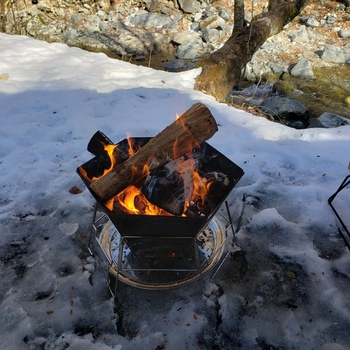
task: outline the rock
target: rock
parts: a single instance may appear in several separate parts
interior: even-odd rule
[[[327,62],[344,64],[350,62],[350,50],[347,48],[342,48],[331,45],[326,45],[324,50],[321,55],[322,60],[326,61]]]
[[[330,25],[334,24],[338,22],[338,18],[337,18],[336,14],[332,14],[330,13],[326,15],[325,18],[327,24]]]
[[[346,38],[350,37],[350,30],[340,30],[338,33],[339,37],[342,38]]]
[[[222,8],[218,13],[218,15],[226,21],[232,21],[232,10],[226,8]]]
[[[333,128],[346,125],[350,125],[350,120],[338,115],[332,113],[326,112],[325,112],[307,127],[310,128]]]
[[[188,42],[181,45],[176,49],[174,54],[176,58],[181,59],[193,59],[198,58],[201,54],[202,49],[203,51],[203,43],[202,45],[197,42]]]
[[[301,43],[307,43],[309,39],[308,34],[308,33],[305,26],[303,24],[299,29],[292,31],[288,34],[289,37],[292,42]]]
[[[202,31],[207,28],[208,29],[216,29],[220,28],[221,29],[226,23],[224,19],[216,15],[211,15],[200,22],[200,28]]]
[[[260,108],[263,112],[271,115],[274,117],[278,116],[279,118],[296,120],[297,119],[302,119],[306,111],[306,108],[304,104],[296,100],[291,99],[286,97],[268,97],[261,103]]]
[[[99,23],[99,28],[101,31],[105,31],[109,28],[107,22],[102,21],[100,22]]]
[[[201,6],[200,2],[196,0],[178,0],[179,5],[182,11],[186,13],[193,14],[199,12],[200,12]]]
[[[205,28],[202,34],[202,36],[203,40],[207,43],[216,43],[220,37],[220,33],[219,30],[215,29],[211,29]]]
[[[177,59],[173,61],[167,63],[164,67],[166,71],[175,72],[177,72],[187,70],[189,69],[189,65],[185,60],[179,59]]]
[[[308,27],[316,28],[316,27],[320,26],[320,22],[316,19],[314,17],[310,16],[307,20],[305,24]]]
[[[77,23],[81,20],[82,20],[83,17],[82,16],[77,14],[73,14],[71,17],[71,19],[73,23]]]
[[[75,43],[78,36],[78,31],[73,28],[68,28],[65,32],[64,34],[67,44],[69,44],[71,45]]]
[[[172,39],[172,40],[174,43],[179,45],[184,44],[188,42],[196,42],[201,41],[201,37],[199,33],[197,32],[191,31],[187,31],[189,32],[181,32],[175,35]]]
[[[281,74],[288,71],[288,67],[286,66],[279,65],[275,63],[270,63],[269,66],[273,74]]]
[[[309,62],[306,58],[302,57],[295,66],[291,68],[290,73],[293,77],[302,78],[314,78],[314,75],[311,67]]]
[[[51,12],[51,7],[47,2],[43,1],[39,1],[37,5],[37,8],[42,11],[49,12]]]
[[[165,15],[146,12],[141,12],[143,13],[138,13],[133,16],[129,18],[129,22],[131,25],[143,27],[148,27],[161,28],[165,26],[169,26],[173,22],[170,18]]]

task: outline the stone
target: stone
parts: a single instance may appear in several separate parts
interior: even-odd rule
[[[350,30],[340,30],[338,33],[339,37],[342,38],[346,38],[350,37]]]
[[[285,119],[297,119],[301,117],[306,112],[306,108],[304,104],[296,100],[291,99],[286,97],[268,97],[261,103],[260,108],[263,112],[270,114],[275,117],[276,116]]]
[[[308,128],[333,128],[346,125],[350,125],[350,120],[336,114],[325,112],[308,126]]]
[[[203,32],[202,31],[202,36],[203,40],[207,43],[216,43],[220,37],[220,35],[219,30],[215,29],[211,29],[205,28]]]
[[[72,16],[71,14],[71,19],[73,23],[78,23],[81,19],[82,21],[82,16],[77,14],[73,14]]]
[[[129,19],[129,23],[135,26],[148,27],[162,28],[163,27],[172,24],[172,20],[168,17],[166,15],[153,13],[145,12],[141,12],[143,13],[138,13],[130,18]]]
[[[49,12],[51,12],[51,7],[47,2],[43,1],[39,1],[37,5],[37,8],[42,11]]]
[[[226,8],[222,8],[219,12],[218,15],[226,21],[232,21],[232,12],[231,10]]]
[[[307,43],[309,39],[308,34],[308,33],[305,26],[303,24],[299,29],[292,31],[288,34],[289,37],[292,42],[301,43]]]
[[[187,42],[187,43],[181,45],[177,47],[174,54],[176,58],[181,59],[194,59],[200,56],[200,52],[202,48],[198,43]]]
[[[178,0],[179,5],[182,11],[186,13],[193,14],[200,12],[201,5],[199,1],[195,0]]]
[[[64,35],[66,40],[68,44],[73,44],[78,36],[78,31],[72,28],[68,28],[65,32]]]
[[[316,19],[314,17],[310,16],[307,20],[305,24],[308,27],[316,28],[316,27],[320,26],[320,22]]]
[[[208,29],[215,29],[222,28],[226,23],[224,19],[216,15],[213,15],[206,18],[200,22],[200,28],[202,31],[207,28]]]
[[[179,59],[177,59],[167,63],[164,67],[166,71],[175,72],[183,71],[188,69],[189,67],[185,60]]]
[[[99,23],[99,29],[102,31],[106,31],[109,27],[107,22],[101,21]]]
[[[284,66],[274,63],[270,63],[269,66],[272,72],[272,73],[277,74],[281,74],[288,71],[288,67]]]
[[[291,68],[290,73],[293,77],[302,78],[314,78],[314,75],[311,67],[309,62],[306,58],[302,57],[295,66]]]
[[[326,45],[324,50],[321,55],[322,60],[326,61],[327,62],[344,64],[350,62],[350,49],[346,48],[342,48],[331,45]]]
[[[338,18],[337,18],[336,14],[327,14],[325,19],[327,24],[331,25],[336,23],[338,22]]]
[[[176,34],[172,39],[172,40],[174,43],[179,45],[184,44],[188,42],[197,42],[201,41],[201,37],[199,33],[197,32],[191,31],[187,31],[189,32],[181,32]]]

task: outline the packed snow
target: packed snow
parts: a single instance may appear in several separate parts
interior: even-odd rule
[[[101,53],[90,53],[61,44],[38,41],[25,37],[0,34],[0,177],[1,181],[0,204],[0,262],[1,274],[0,297],[0,349],[116,349],[318,349],[331,350],[350,349],[350,253],[338,231],[338,222],[327,201],[348,174],[350,127],[296,130],[234,108],[193,89],[199,69],[178,73],[163,72],[112,59]],[[94,199],[76,172],[76,168],[92,158],[86,147],[93,134],[99,130],[116,142],[125,138],[127,132],[132,136],[155,136],[196,102],[202,102],[210,109],[220,128],[208,142],[242,168],[245,174],[227,198],[235,228],[234,250],[230,237],[227,243],[232,252],[214,277],[209,275],[190,285],[165,291],[145,290],[119,284],[116,301],[107,288],[105,272],[95,257],[89,255],[87,247],[93,213]],[[350,202],[349,189],[344,189],[335,201],[345,220],[349,219]],[[74,185],[83,190],[78,195],[68,192]]]

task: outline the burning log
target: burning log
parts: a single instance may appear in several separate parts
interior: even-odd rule
[[[91,184],[90,188],[101,200],[106,201],[117,194],[129,185],[134,183],[146,176],[151,171],[169,162],[169,159],[174,159],[190,153],[195,149],[199,148],[201,143],[213,136],[218,129],[214,118],[208,108],[204,105],[200,103],[196,103],[175,121],[156,136],[152,138],[149,142],[123,163],[116,167],[110,172]]]

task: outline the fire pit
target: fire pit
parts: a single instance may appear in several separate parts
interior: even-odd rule
[[[116,144],[99,131],[92,137],[87,148],[95,156],[76,170],[96,200],[103,214],[98,218],[94,214],[93,234],[108,263],[108,275],[114,277],[115,285],[118,280],[142,288],[169,288],[193,281],[211,270],[222,256],[230,214],[227,209],[227,220],[226,225],[218,218],[218,211],[238,181],[244,175],[243,170],[214,148],[204,141],[212,135],[218,128],[207,107],[197,104],[179,118],[180,122],[170,126],[154,138],[136,137],[124,139]],[[193,114],[200,127],[196,127],[198,137],[192,124]]]

